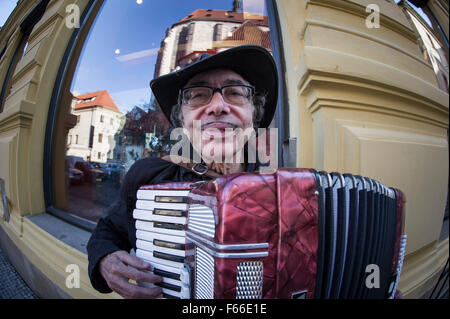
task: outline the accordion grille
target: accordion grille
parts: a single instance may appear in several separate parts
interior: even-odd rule
[[[197,204],[193,204],[189,206],[188,224],[188,228],[206,236],[214,238],[215,234],[215,222],[214,215],[212,209],[206,206]]]
[[[196,284],[195,299],[214,299],[214,258],[201,248],[196,247],[196,260],[195,277]]]
[[[236,299],[262,299],[263,277],[263,261],[247,261],[245,262],[240,262],[237,267],[237,280],[236,295]]]

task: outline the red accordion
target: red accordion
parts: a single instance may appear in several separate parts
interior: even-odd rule
[[[154,273],[163,277],[163,294],[169,298],[316,298],[327,299],[392,298],[396,291],[403,261],[406,239],[403,233],[404,221],[403,207],[404,199],[401,192],[368,178],[346,174],[320,172],[304,169],[280,169],[272,174],[248,173],[232,174],[206,182],[161,184],[140,187],[137,195],[138,199],[133,215],[136,220],[136,255],[150,262]]]

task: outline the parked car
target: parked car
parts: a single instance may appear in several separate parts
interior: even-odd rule
[[[123,163],[110,161],[110,162],[107,163],[108,168],[109,168],[111,179],[115,182],[119,184],[122,183],[123,179],[125,175],[125,170],[126,172],[125,166],[122,164]]]
[[[66,157],[66,161],[68,168],[75,168],[75,163],[78,161],[84,161],[82,157],[77,156],[67,155]]]
[[[84,180],[84,174],[81,170],[74,168],[69,168],[68,171],[69,180],[70,184],[79,184],[83,182]]]
[[[103,181],[105,174],[102,170],[95,168],[91,163],[84,161],[76,161],[74,165],[74,168],[81,170],[84,174],[84,181],[90,183],[94,183]]]
[[[65,163],[66,171],[66,176],[68,177],[70,185],[83,183],[82,182],[84,181],[84,174],[82,171],[75,168],[70,164],[70,160],[66,157]]]
[[[104,173],[104,178],[111,178],[111,168],[109,164],[105,163],[103,163],[95,162],[91,164],[93,164],[94,168],[102,170]]]

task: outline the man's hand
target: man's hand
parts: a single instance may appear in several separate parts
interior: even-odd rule
[[[131,279],[137,282],[155,283],[163,281],[161,277],[148,272],[150,269],[150,264],[143,261],[125,251],[116,251],[104,257],[100,262],[100,272],[110,288],[125,298],[129,299],[140,298],[157,298],[162,297],[162,291],[160,287],[154,287],[150,288],[146,287],[141,287],[131,283],[128,281]]]

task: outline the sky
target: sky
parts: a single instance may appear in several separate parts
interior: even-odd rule
[[[96,19],[80,56],[71,87],[71,92],[75,95],[98,91],[107,89],[120,110],[124,113],[130,110],[136,105],[142,105],[149,102],[151,93],[149,83],[154,74],[154,69],[159,48],[168,28],[197,9],[207,9],[232,10],[232,0],[109,0],[104,2],[100,13]],[[18,0],[0,0],[0,26],[4,24]],[[264,0],[243,0],[244,11],[264,14]]]
[[[2,26],[5,22],[15,7],[17,2],[17,0],[0,0],[0,26]],[[424,14],[423,13],[421,9],[418,9],[413,6],[426,21],[430,24],[428,17]],[[176,0],[181,3],[184,2],[188,2],[186,1],[181,0],[183,1]],[[397,4],[401,0],[395,0]],[[146,2],[153,1],[155,0],[146,0]],[[247,5],[248,4],[252,1],[248,1]],[[226,0],[223,2],[227,2]],[[174,0],[171,1],[175,2]],[[166,0],[169,1],[171,0]],[[232,1],[227,1],[230,2]]]
[[[0,0],[0,26],[3,26],[10,14],[13,10],[15,7],[17,3],[17,0]]]
[[[431,25],[431,23],[427,15],[423,12],[421,8],[418,8],[413,5],[410,3],[409,3],[419,14],[426,22],[430,27]],[[395,0],[396,3],[400,2],[400,0]]]
[[[168,28],[197,9],[208,9],[231,10],[233,1],[229,0],[107,0],[104,4],[90,32],[77,65],[76,72],[72,82],[71,90],[75,95],[107,89],[121,111],[125,113],[135,106],[139,106],[149,102],[151,93],[149,82],[153,78],[158,50]],[[5,23],[9,15],[16,6],[17,0],[0,0],[0,26]],[[243,0],[244,12],[264,13],[264,0]],[[427,17],[419,10],[420,14],[429,21]]]

